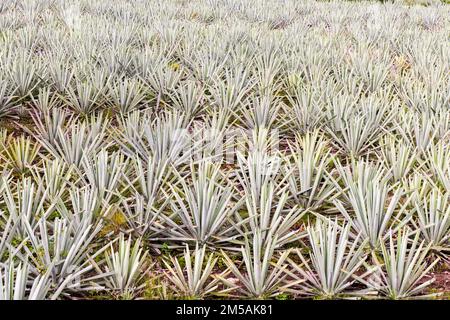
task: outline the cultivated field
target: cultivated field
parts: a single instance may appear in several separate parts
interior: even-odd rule
[[[410,6],[400,3],[280,0],[1,0],[0,13],[0,299],[75,299],[275,298],[280,299],[325,298],[444,298],[449,295],[450,201],[450,6],[438,3]]]

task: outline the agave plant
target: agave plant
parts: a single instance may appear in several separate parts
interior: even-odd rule
[[[39,68],[36,61],[32,59],[28,54],[21,53],[10,65],[9,76],[12,81],[14,85],[14,89],[19,99],[25,99],[38,85],[40,81],[38,75],[37,77],[37,72]]]
[[[264,95],[262,96],[257,96],[247,101],[248,102],[242,105],[240,112],[243,115],[238,115],[235,117],[243,118],[243,126],[250,129],[269,128],[273,127],[274,124],[278,117],[278,113],[281,107],[281,103],[276,98],[269,95]]]
[[[51,201],[57,201],[64,197],[67,192],[67,186],[70,185],[71,180],[74,175],[75,170],[74,166],[68,165],[65,162],[58,159],[53,160],[46,160],[42,166],[42,171],[37,170],[33,170],[32,173],[33,176],[38,185],[43,185],[47,191],[48,196]]]
[[[60,94],[64,93],[66,89],[70,84],[73,79],[75,70],[72,67],[69,61],[65,61],[65,63],[53,63],[49,65],[48,74],[49,72],[49,78],[52,80],[53,86]],[[57,61],[62,61],[59,59],[54,59]]]
[[[409,112],[402,112],[401,115],[401,121],[398,121],[397,125],[397,129],[404,140],[409,143],[415,145],[420,151],[424,152],[433,141],[437,133],[437,128],[435,128],[432,120],[425,112],[419,115]]]
[[[61,99],[65,101],[67,105],[69,105],[74,112],[82,116],[86,116],[92,114],[98,107],[99,100],[102,94],[102,91],[97,89],[94,85],[88,82],[84,82],[80,80],[77,80],[74,86],[69,86],[66,91],[67,96],[61,96]]]
[[[311,86],[305,88],[299,85],[296,85],[293,90],[292,94],[288,95],[288,99],[292,109],[285,107],[287,114],[294,113],[293,121],[294,125],[303,133],[311,132],[320,127],[325,116],[324,112],[322,111],[322,107],[319,95],[321,91]]]
[[[293,163],[288,163],[287,170],[285,174],[294,203],[299,204],[303,209],[314,210],[320,207],[333,196],[335,189],[328,177],[327,173],[333,159],[330,155],[330,151],[326,146],[326,141],[322,135],[321,137],[318,130],[311,134],[307,133],[304,137],[299,136],[296,144],[290,146]]]
[[[398,141],[397,142],[395,138],[387,136],[384,140],[382,152],[382,159],[385,164],[386,168],[390,170],[394,181],[399,181],[406,177],[410,173],[414,166],[418,161],[417,153],[417,149],[412,147],[412,145]]]
[[[101,116],[97,118],[93,117],[90,121],[84,121],[78,122],[74,119],[64,126],[62,119],[56,123],[51,123],[53,117],[48,115],[49,119],[46,119],[46,124],[40,128],[40,132],[37,138],[46,150],[56,158],[60,159],[79,168],[81,167],[83,159],[93,155],[100,150],[102,146],[106,147],[105,141],[106,133],[106,129],[109,121]]]
[[[141,83],[134,79],[125,79],[118,83],[114,83],[110,85],[108,97],[111,99],[111,106],[118,112],[122,114],[127,114],[139,108],[141,104],[145,101],[146,95]]]
[[[341,201],[335,199],[334,203],[339,211],[351,225],[355,232],[362,235],[361,239],[369,239],[369,243],[372,248],[377,248],[380,243],[380,239],[384,239],[387,235],[386,231],[389,229],[393,221],[397,221],[396,230],[405,225],[411,218],[411,214],[405,213],[411,197],[409,197],[401,203],[400,201],[405,193],[402,189],[389,186],[385,180],[380,178],[383,173],[379,167],[373,168],[364,164],[362,161],[357,164],[353,164],[353,174],[350,169],[337,165],[345,182],[346,190],[346,197],[348,197],[348,202],[352,210],[346,209]]]
[[[8,162],[14,171],[20,174],[22,174],[32,166],[33,162],[37,157],[40,149],[40,145],[32,142],[30,138],[23,135],[18,138],[14,138],[11,136],[4,142],[2,146],[3,150],[1,157],[7,162]]]
[[[52,109],[57,108],[58,105],[60,101],[58,98],[57,94],[53,93],[49,88],[42,88],[44,89],[39,89],[39,92],[36,99],[32,96],[31,98],[33,102],[34,107],[40,112],[45,114],[46,113],[50,113]]]
[[[359,46],[357,51],[354,54],[355,70],[361,78],[367,88],[368,92],[374,92],[378,90],[383,84],[388,75],[389,71],[389,63],[388,58],[386,53],[377,61],[371,56],[370,52],[370,48],[366,48],[365,46]]]
[[[92,158],[84,157],[82,163],[84,174],[88,182],[88,184],[95,188],[98,193],[99,199],[108,203],[109,203],[114,195],[110,190],[120,190],[121,178],[127,165],[127,162],[121,153],[114,153],[110,154],[104,149]]]
[[[293,278],[293,281],[289,280],[287,285],[285,285],[285,290],[296,293],[312,295],[327,299],[334,298],[348,294],[351,290],[357,291],[351,287],[355,281],[354,275],[364,263],[366,258],[364,251],[364,243],[359,242],[360,235],[353,239],[350,233],[350,224],[340,225],[337,220],[331,221],[317,219],[315,226],[310,226],[307,228],[309,243],[311,250],[306,257],[298,248],[296,252],[302,264],[299,264],[290,258],[288,260],[293,269],[285,271]],[[294,286],[300,287],[295,290]],[[365,292],[358,292],[359,295]]]
[[[429,248],[425,262],[437,257],[448,260],[448,191],[450,187],[450,56],[448,37],[450,9],[448,5],[409,6],[399,2],[384,4],[284,0],[198,1],[111,1],[1,0],[0,5],[0,268],[6,298],[92,298],[98,294],[124,298],[177,297],[176,290],[201,297],[233,292],[240,297],[271,297],[288,289],[295,292],[294,297],[356,297],[374,290],[393,297],[417,296],[418,292],[388,282],[388,270],[374,262],[353,272],[353,255],[374,254],[383,265],[382,248],[393,234],[407,226]],[[176,284],[155,269],[144,279],[145,267],[133,272],[131,278],[111,274],[113,268],[126,264],[126,256],[132,254],[134,241],[139,239],[139,245],[161,256],[174,272],[166,271]],[[187,243],[192,264],[209,261],[203,248],[216,254],[220,248],[228,257],[229,269],[216,276],[216,268],[222,268],[220,256],[213,270],[193,266],[211,275],[197,290],[185,270],[173,260]],[[385,280],[380,290],[362,282],[378,277]],[[288,262],[284,249],[298,249],[305,260],[292,256]],[[333,272],[318,271],[325,258],[335,268]],[[312,256],[311,249],[330,248],[327,254]],[[114,267],[114,256],[131,249]],[[105,252],[109,252],[110,271],[105,271]],[[409,236],[405,258],[415,241]],[[227,281],[224,289],[215,276]],[[191,276],[200,284],[204,278]],[[290,288],[285,280],[296,282]],[[36,279],[36,292],[30,292]]]
[[[448,146],[443,143],[438,143],[440,144],[430,146],[426,153],[426,159],[424,163],[429,169],[438,182],[439,182],[447,191],[450,185],[450,150]]]
[[[139,113],[134,113],[126,119],[122,119],[124,130],[119,133],[121,137],[117,141],[121,146],[125,154],[132,156],[139,155],[143,160],[148,161],[150,156],[158,161],[164,161],[168,159],[177,166],[187,162],[201,146],[202,140],[197,143],[191,144],[192,138],[185,125],[184,116],[177,113],[167,113],[153,120],[148,115],[146,116]]]
[[[54,299],[58,298],[58,292],[52,295],[50,291],[50,284],[49,279],[51,268],[43,275],[38,275],[35,277],[31,277],[29,265],[20,263],[16,267],[12,258],[4,266],[0,266],[0,300],[43,300],[47,298]],[[32,283],[30,288],[29,284],[29,279],[32,278]]]
[[[247,217],[244,217],[238,224],[238,226],[242,225],[243,232],[253,233],[257,230],[261,231],[263,242],[277,235],[277,247],[297,240],[303,235],[295,226],[303,216],[305,212],[296,206],[292,208],[287,207],[288,193],[285,187],[280,187],[280,184],[275,182],[280,173],[279,164],[276,157],[270,157],[265,152],[255,151],[246,158],[240,153],[237,154],[241,169],[238,176],[238,179],[243,189],[246,212]],[[248,231],[245,231],[246,225],[248,225]]]
[[[185,85],[180,87],[175,93],[172,99],[173,101],[173,105],[177,110],[182,112],[186,116],[185,120],[185,124],[187,124],[198,115],[202,111],[203,105],[203,99],[202,89],[193,82],[189,82]]]
[[[285,251],[278,258],[275,249],[277,240],[276,236],[264,242],[262,237],[260,229],[253,236],[252,240],[246,239],[245,246],[241,247],[241,251],[245,272],[224,252],[222,252],[225,263],[232,273],[237,279],[239,284],[223,275],[219,277],[226,286],[233,290],[237,290],[242,294],[251,298],[264,298],[273,297],[279,295],[283,282],[287,276],[285,273],[286,266],[284,264],[289,252]]]
[[[167,269],[166,275],[170,281],[174,284],[181,294],[181,296],[193,298],[202,298],[214,292],[218,287],[219,278],[212,278],[212,273],[218,259],[219,258],[214,258],[212,253],[205,261],[206,246],[199,248],[198,243],[192,253],[187,244],[183,255],[185,267],[182,267],[179,260],[175,257],[170,257],[170,261],[163,261]]]
[[[393,111],[387,112],[388,105],[379,106],[377,100],[373,99],[369,99],[361,103],[362,105],[352,111],[346,114],[342,118],[337,114],[333,114],[340,127],[332,126],[328,126],[328,132],[333,138],[335,142],[340,148],[344,149],[347,154],[352,157],[358,157],[366,152],[373,147],[377,140],[383,132],[383,128],[389,123],[393,116]]]
[[[92,187],[86,186],[81,188],[75,187],[69,188],[68,195],[66,198],[60,198],[56,201],[55,208],[63,219],[71,224],[76,229],[84,228],[85,225],[95,225],[103,223],[102,220],[104,214],[112,209],[110,205],[101,202],[99,198],[97,190]]]
[[[30,258],[30,263],[36,271],[46,271],[51,268],[50,278],[51,286],[61,294],[68,296],[73,292],[87,290],[98,290],[104,287],[99,281],[109,276],[107,273],[101,273],[93,276],[89,275],[89,271],[93,270],[95,263],[91,263],[94,259],[107,249],[107,245],[99,248],[92,254],[91,244],[94,238],[102,228],[102,223],[97,223],[96,225],[90,224],[90,219],[83,217],[82,224],[77,224],[73,221],[57,218],[51,223],[51,227],[48,227],[48,221],[45,217],[40,219],[34,228],[26,222],[27,237],[28,237],[32,248],[24,247],[24,249]],[[41,254],[34,256],[32,252],[41,252]]]
[[[146,269],[146,260],[148,253],[148,251],[143,252],[141,245],[141,239],[136,240],[133,246],[131,236],[126,241],[122,233],[118,241],[118,250],[114,248],[113,243],[110,244],[110,250],[106,252],[106,272],[112,276],[107,278],[107,286],[123,298],[132,298],[142,289],[144,285],[142,280],[145,275]]]
[[[163,238],[176,241],[193,241],[197,242],[201,245],[206,244],[225,244],[234,241],[239,235],[234,227],[231,223],[231,218],[238,206],[232,203],[233,192],[231,187],[222,187],[220,182],[224,179],[220,171],[220,166],[211,162],[204,161],[199,163],[197,167],[191,163],[191,174],[192,184],[187,184],[187,177],[183,177],[178,173],[181,190],[179,191],[173,186],[171,187],[174,200],[171,204],[173,214],[161,216],[166,225],[162,233],[166,234]]]
[[[437,296],[440,293],[434,293],[421,295],[425,288],[434,282],[434,278],[425,281],[421,281],[436,264],[438,259],[434,260],[430,264],[427,260],[427,253],[429,252],[431,245],[426,246],[424,241],[420,242],[420,234],[416,232],[415,236],[412,237],[411,232],[408,228],[404,228],[396,233],[390,230],[388,244],[382,242],[381,246],[382,260],[375,255],[372,256],[375,264],[375,270],[367,280],[360,277],[360,281],[383,296],[391,299],[430,298]]]
[[[15,95],[11,94],[8,82],[4,80],[0,80],[0,119],[5,117],[12,116],[13,116],[15,111],[16,107],[14,103],[14,96]]]
[[[214,86],[212,89],[212,104],[223,110],[230,112],[237,109],[247,93],[248,93],[252,86],[252,82],[249,69],[239,64],[236,68],[229,71],[225,71],[225,81],[221,82],[214,82]]]
[[[161,189],[163,185],[169,178],[171,169],[169,159],[158,161],[157,158],[150,157],[145,165],[139,157],[136,157],[133,162],[134,170],[136,176],[134,181],[129,181],[129,185],[133,186],[136,191],[149,203],[152,204],[158,200],[158,197],[161,193]]]
[[[6,213],[12,220],[15,225],[16,223],[15,234],[21,241],[26,238],[28,226],[34,227],[38,225],[39,217],[47,217],[53,213],[54,211],[55,204],[48,204],[47,202],[48,192],[42,185],[38,186],[29,178],[25,178],[17,182],[16,189],[12,189],[10,184],[5,185],[3,192],[4,209]]]
[[[433,189],[429,194],[422,196],[416,193],[414,197],[415,198],[414,203],[417,217],[417,221],[412,220],[412,222],[420,232],[427,243],[431,245],[431,249],[436,251],[445,253],[449,249],[448,242],[450,235],[450,216],[449,195],[448,193],[442,194],[439,190]]]

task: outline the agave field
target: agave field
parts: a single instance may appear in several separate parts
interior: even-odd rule
[[[447,4],[409,5],[402,3],[278,0],[1,0],[0,13],[0,299],[343,299],[396,299],[441,298],[449,297],[450,267],[450,8]]]

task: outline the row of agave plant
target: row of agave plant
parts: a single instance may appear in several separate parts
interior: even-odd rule
[[[411,7],[395,4],[263,0],[133,1],[5,0],[0,5],[0,299],[127,298],[291,297],[352,298],[386,297],[395,299],[433,297],[443,292],[429,292],[433,272],[447,263],[450,244],[450,70],[448,34],[449,6]]]

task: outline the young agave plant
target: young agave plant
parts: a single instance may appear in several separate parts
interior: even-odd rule
[[[170,95],[170,92],[176,88],[179,83],[181,78],[183,74],[183,70],[174,70],[170,68],[165,67],[163,63],[161,63],[154,67],[152,71],[154,71],[149,73],[142,79],[145,83],[149,87],[157,94],[157,106],[158,108],[164,95]]]
[[[351,157],[357,158],[366,153],[369,149],[373,148],[378,139],[391,119],[394,113],[387,109],[392,107],[388,104],[380,105],[378,101],[374,99],[367,99],[360,104],[359,108],[347,113],[342,118],[338,115],[334,115],[338,125],[329,125],[327,128],[328,133],[333,137],[333,141]]]
[[[132,299],[145,285],[142,281],[148,270],[146,261],[148,253],[148,251],[143,252],[141,243],[141,239],[137,239],[133,246],[131,237],[125,240],[124,235],[120,234],[118,242],[118,250],[115,249],[113,243],[110,244],[110,250],[106,252],[106,273],[112,275],[106,279],[106,286],[124,299]]]
[[[161,188],[171,175],[170,161],[168,159],[160,160],[150,156],[146,164],[138,157],[135,157],[132,162],[135,174],[135,178],[131,179],[125,176],[130,186],[145,199],[148,204],[152,205],[157,201],[159,196],[162,192]]]
[[[51,268],[45,274],[32,277],[28,263],[21,264],[23,263],[21,261],[17,266],[11,258],[7,263],[0,267],[0,300],[43,300],[47,298],[54,299],[58,298],[58,294],[51,295],[50,290],[50,284],[49,279]],[[31,278],[32,280],[31,288],[29,285]]]
[[[290,146],[293,163],[288,162],[285,174],[289,187],[290,192],[292,195],[292,200],[302,208],[306,210],[315,210],[321,207],[325,202],[330,200],[336,189],[330,181],[327,174],[333,158],[330,154],[330,150],[323,136],[321,136],[317,130],[313,133],[307,133],[304,137],[298,136],[296,144]]]
[[[0,142],[2,145],[3,151],[0,155],[1,158],[7,162],[8,162],[14,171],[20,174],[24,174],[32,165],[39,153],[40,145],[37,143],[32,142],[31,137],[26,137],[23,135],[19,138],[15,138],[11,135],[4,143]]]
[[[244,157],[241,153],[237,153],[240,171],[237,177],[244,192],[243,199],[247,212],[247,216],[243,218],[237,225],[242,227],[243,232],[247,232],[253,233],[257,230],[261,230],[262,241],[266,243],[273,235],[277,235],[277,248],[285,244],[298,240],[303,234],[295,227],[304,215],[304,211],[299,209],[295,204],[290,210],[287,204],[289,194],[284,187],[280,186],[279,177],[281,172],[279,162],[277,157],[270,157],[265,152],[255,151],[250,153],[248,157]]]
[[[440,293],[426,294],[422,295],[424,289],[434,282],[434,278],[424,281],[421,280],[429,273],[440,259],[435,260],[430,263],[427,258],[431,245],[425,246],[425,241],[419,242],[420,234],[416,232],[411,232],[410,228],[404,228],[396,233],[392,229],[389,233],[389,240],[387,246],[383,241],[381,244],[381,257],[379,258],[373,252],[373,260],[375,264],[374,272],[366,280],[362,277],[357,278],[369,288],[375,290],[380,295],[392,299],[423,299],[435,297]],[[412,233],[415,233],[415,237],[411,237]]]
[[[409,144],[415,145],[420,152],[424,152],[433,142],[438,132],[438,128],[434,124],[432,117],[425,113],[417,114],[409,111],[400,113],[400,119],[396,123],[396,127],[402,138]]]
[[[86,186],[79,188],[74,186],[69,189],[67,199],[59,198],[56,205],[56,209],[63,219],[71,224],[74,229],[82,229],[86,225],[96,225],[102,222],[103,214],[112,208],[106,204],[102,204],[98,197],[98,193],[96,189],[90,186]]]
[[[365,240],[362,244],[359,240],[360,235],[353,239],[350,233],[350,224],[340,226],[337,220],[334,221],[317,219],[315,226],[311,226],[307,228],[309,243],[311,250],[306,258],[299,249],[295,250],[302,264],[299,264],[292,259],[288,259],[289,263],[294,269],[285,272],[292,277],[293,281],[289,280],[287,285],[284,286],[286,291],[296,293],[317,296],[321,298],[330,299],[336,298],[350,294],[361,294],[364,292],[352,292],[351,286],[355,283],[354,276],[363,264],[366,258],[364,251]],[[299,285],[298,289],[292,288]]]
[[[50,113],[52,109],[57,108],[60,101],[60,100],[57,94],[52,92],[49,88],[42,88],[44,89],[40,89],[37,98],[32,97],[33,105],[37,110],[37,111],[45,114],[46,113]]]
[[[70,84],[73,79],[74,74],[75,70],[71,66],[70,62],[66,61],[65,63],[55,63],[49,64],[48,73],[50,78],[52,82],[52,86],[61,94],[63,93]],[[53,61],[60,61],[62,60],[57,58]]]
[[[170,261],[163,261],[167,269],[166,275],[168,278],[180,292],[182,297],[201,299],[215,291],[218,287],[219,279],[216,278],[212,279],[212,273],[218,259],[213,257],[212,252],[206,261],[206,246],[199,248],[197,243],[194,252],[192,253],[187,244],[183,256],[185,265],[183,268],[176,257],[170,257]]]
[[[26,53],[20,53],[16,58],[10,65],[9,76],[14,86],[14,90],[16,94],[20,100],[24,99],[39,85],[40,79],[37,74],[39,66],[37,65],[36,60],[32,59],[30,54]]]
[[[8,82],[3,80],[0,77],[0,119],[8,117],[13,117],[17,107],[14,103],[14,96],[10,91]]]
[[[211,88],[212,104],[222,110],[226,113],[232,112],[232,110],[237,110],[243,101],[246,94],[248,93],[252,86],[252,82],[249,75],[249,68],[245,68],[241,63],[232,71],[225,70],[225,80],[215,82],[213,88]]]
[[[71,179],[74,175],[74,167],[66,164],[65,162],[59,159],[53,160],[47,160],[43,162],[42,172],[39,172],[38,168],[34,167],[32,173],[33,176],[38,185],[44,185],[48,193],[48,197],[51,202],[55,201],[56,202],[62,198],[65,199],[64,195],[67,193],[67,187],[71,181]]]
[[[431,192],[425,195],[415,194],[414,199],[414,203],[416,211],[417,219],[412,221],[412,222],[420,232],[427,244],[431,245],[431,250],[446,254],[450,249],[449,243],[450,235],[450,194],[448,193],[443,194],[438,189],[433,189]]]
[[[366,87],[369,92],[374,92],[381,87],[389,73],[389,61],[385,53],[383,57],[377,58],[373,58],[370,53],[371,47],[363,45],[359,45],[357,50],[352,54],[354,62],[355,67],[355,71],[364,83]]]
[[[145,236],[153,237],[153,232],[164,229],[158,218],[165,209],[170,201],[170,197],[165,198],[165,186],[168,180],[173,177],[171,174],[171,168],[169,160],[159,161],[151,156],[146,165],[139,157],[135,157],[132,161],[133,169],[123,176],[127,180],[127,185],[131,190],[132,196],[122,199],[121,203],[124,209],[124,213],[128,223],[132,230],[141,236]]]
[[[94,244],[93,240],[103,227],[102,223],[92,224],[90,217],[81,217],[82,221],[78,224],[75,220],[69,221],[65,219],[56,218],[53,222],[45,217],[41,217],[35,227],[26,222],[25,225],[30,245],[22,247],[30,260],[30,264],[36,272],[45,272],[51,269],[49,277],[52,289],[56,292],[65,296],[69,296],[74,292],[103,289],[102,280],[110,275],[105,273],[100,273],[93,275],[89,272],[94,269],[95,263],[95,259],[106,250],[109,246],[99,247]]]
[[[431,172],[438,183],[444,190],[450,190],[450,147],[442,142],[438,144],[431,144],[429,148],[425,154],[425,160],[423,163]]]
[[[259,230],[253,234],[252,242],[247,237],[245,241],[245,246],[241,247],[241,252],[243,259],[243,264],[245,267],[245,272],[226,253],[222,251],[225,263],[233,275],[237,278],[237,282],[230,278],[223,275],[219,276],[223,283],[231,290],[236,290],[247,297],[261,299],[275,297],[281,293],[280,289],[287,276],[285,262],[289,252],[285,251],[278,258],[275,252],[277,241],[276,235],[267,241],[263,242],[261,231]]]
[[[167,240],[180,241],[194,241],[202,245],[207,243],[209,244],[222,245],[234,241],[238,235],[235,228],[230,222],[231,217],[238,206],[232,203],[233,192],[230,186],[225,187],[221,185],[226,181],[223,177],[219,165],[208,161],[201,161],[197,167],[191,162],[190,171],[190,177],[182,177],[178,172],[178,179],[181,186],[181,191],[171,185],[172,193],[175,199],[171,203],[173,214],[161,216],[166,225],[162,232]],[[192,178],[192,182],[188,182],[188,178]]]
[[[53,110],[46,111],[39,114],[32,114],[32,115],[36,129],[35,135],[36,139],[42,143],[42,141],[52,142],[61,137],[58,137],[59,133],[58,131],[65,127],[64,125],[66,122],[70,124],[72,119],[68,117],[66,112],[62,109],[56,108],[51,109]]]
[[[146,97],[146,93],[141,83],[136,80],[132,79],[125,79],[121,81],[110,85],[109,86],[108,97],[112,108],[117,112],[123,115],[127,114],[135,110],[137,110],[144,101]]]
[[[345,194],[352,210],[346,209],[341,201],[337,200],[333,201],[338,210],[350,224],[355,232],[361,235],[362,240],[368,239],[371,248],[378,248],[381,240],[385,238],[386,232],[393,222],[397,222],[396,230],[405,225],[411,219],[411,214],[404,214],[411,198],[410,196],[401,202],[404,192],[401,188],[395,188],[395,186],[389,186],[383,176],[383,171],[379,168],[372,168],[361,163],[351,165],[354,173],[351,172],[349,167],[344,168],[338,163],[338,169],[343,179],[346,190]]]
[[[175,93],[172,98],[173,102],[173,105],[177,110],[182,112],[185,116],[185,125],[192,121],[201,112],[204,107],[203,102],[204,97],[203,92],[203,88],[196,85],[192,80],[185,85],[180,87]]]
[[[164,161],[168,159],[176,166],[187,163],[190,158],[196,151],[202,143],[201,140],[196,143],[192,143],[192,138],[185,125],[185,116],[176,112],[172,113],[166,113],[153,119],[148,115],[140,113],[134,112],[125,119],[119,119],[122,129],[118,134],[119,138],[117,140],[118,144],[122,147],[124,153],[132,157],[138,155],[145,161],[149,161],[149,157],[153,157],[157,161]]]
[[[247,196],[245,198],[248,217],[242,221],[247,222],[250,227],[250,232],[253,233],[257,230],[261,230],[263,242],[265,243],[271,240],[271,235],[277,235],[277,248],[281,247],[286,244],[296,241],[304,235],[296,226],[306,212],[296,207],[289,209],[286,208],[288,193],[284,191],[276,201],[273,195],[275,191],[273,185],[264,184],[261,189],[261,193],[257,200]],[[245,229],[245,224],[242,228]]]
[[[278,99],[273,97],[269,93],[269,95],[258,96],[251,99],[242,104],[240,111],[236,114],[236,118],[241,122],[243,127],[251,129],[268,128],[266,129],[272,128],[274,124],[277,119],[278,113],[281,107],[281,103]]]
[[[102,116],[89,118],[91,120],[82,121],[72,120],[64,125],[63,119],[59,122],[50,127],[43,125],[37,137],[38,140],[48,152],[56,158],[58,158],[69,164],[72,164],[81,169],[83,158],[93,156],[96,152],[100,151],[101,147],[107,147],[106,129],[108,128],[109,121]],[[45,124],[51,124],[52,117],[50,115]]]
[[[237,176],[240,184],[248,196],[254,199],[258,199],[259,196],[264,185],[272,184],[279,191],[281,184],[280,182],[281,178],[280,174],[281,172],[281,157],[269,155],[265,150],[256,145],[253,150],[250,149],[248,156],[244,156],[241,152],[237,152],[237,160],[240,169]]]
[[[26,239],[27,230],[28,226],[35,227],[39,221],[39,217],[47,217],[53,213],[55,204],[48,204],[48,191],[41,185],[37,186],[30,178],[25,178],[17,182],[17,186],[13,189],[11,184],[6,184],[2,194],[5,207],[8,216],[11,217],[15,225],[15,235],[21,240]]]
[[[288,114],[293,114],[293,122],[297,129],[299,129],[302,134],[313,131],[322,126],[322,121],[325,116],[319,98],[320,90],[310,86],[305,87],[297,85],[294,90],[295,90],[292,94],[288,95],[288,100],[292,108],[286,108],[285,112]]]
[[[386,168],[389,170],[394,182],[397,182],[405,178],[410,173],[414,166],[418,161],[417,149],[407,142],[399,141],[391,136],[386,136],[383,142],[381,151],[382,153],[382,158]]]
[[[61,97],[72,110],[77,114],[81,116],[85,117],[92,114],[98,107],[98,103],[100,99],[102,92],[101,90],[97,90],[95,86],[90,83],[77,80],[75,86],[69,86],[66,90],[66,95]]]

